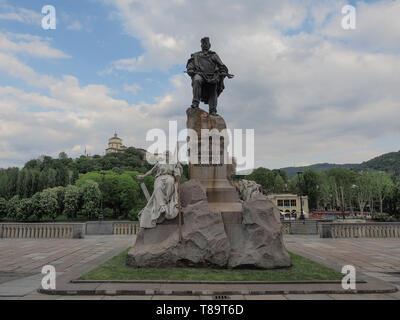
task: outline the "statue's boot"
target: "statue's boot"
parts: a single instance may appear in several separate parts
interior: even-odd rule
[[[209,114],[212,115],[217,115],[217,112],[216,107],[210,107],[209,110]]]

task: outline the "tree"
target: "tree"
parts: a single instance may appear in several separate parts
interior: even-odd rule
[[[134,208],[138,201],[140,196],[140,190],[139,185],[132,177],[127,174],[122,174],[119,178],[118,185],[120,197],[120,205],[122,214],[126,217],[130,211]]]
[[[58,200],[57,191],[53,189],[45,189],[40,193],[39,204],[38,202],[40,212],[42,217],[45,217],[54,221],[59,211]]]
[[[372,194],[372,179],[371,175],[367,172],[360,175],[356,178],[356,181],[354,187],[356,195],[356,197],[358,205],[361,215],[365,214],[364,213],[364,210],[366,205],[370,199]]]
[[[277,174],[275,178],[274,185],[273,189],[274,193],[281,193],[285,191],[285,183],[281,175]]]
[[[57,175],[57,171],[55,169],[51,168],[49,168],[47,172],[47,184],[46,188],[52,188],[56,186],[57,185],[57,181],[56,179]]]
[[[22,198],[24,198],[26,196],[27,192],[27,180],[26,182],[27,176],[27,169],[23,169],[18,172],[17,187],[17,194]]]
[[[20,200],[19,204],[16,209],[16,220],[20,221],[24,221],[32,219],[31,218],[34,214],[33,210],[34,208],[32,199],[28,198],[26,198]]]
[[[47,182],[48,175],[46,170],[42,170],[39,175],[38,186],[38,191],[41,191],[47,188],[48,183]]]
[[[390,194],[387,198],[386,201],[387,211],[391,214],[399,217],[400,219],[400,181],[398,181],[394,186],[391,193]]]
[[[312,170],[308,170],[304,172],[303,177],[303,193],[308,196],[310,209],[311,208],[313,208],[318,209],[320,198],[321,200],[321,185],[323,180],[321,178],[321,174],[316,171]]]
[[[7,200],[5,198],[1,197],[0,198],[0,219],[6,217],[7,215]]]
[[[7,199],[9,198],[9,183],[8,178],[7,171],[3,169],[0,169],[0,197]]]
[[[57,216],[62,214],[64,210],[64,202],[65,192],[65,188],[61,186],[57,187],[51,189],[56,193],[58,206]]]
[[[354,184],[357,175],[358,174],[350,170],[343,168],[336,168],[329,170],[328,175],[334,178],[335,184],[335,189],[334,191],[336,196],[336,200],[340,207],[344,218],[344,216],[347,206],[350,206],[352,201],[353,201],[352,197],[352,193],[351,189]]]
[[[87,180],[81,185],[80,189],[82,196],[82,208],[80,213],[90,219],[98,216],[101,195],[98,183],[92,180]]]
[[[248,180],[252,180],[261,185],[263,192],[267,194],[272,192],[274,187],[275,177],[273,173],[269,169],[263,168],[256,168],[247,178]]]
[[[8,192],[7,198],[9,199],[15,195],[17,194],[17,186],[19,170],[18,168],[10,168],[6,170],[8,178],[8,186],[7,188]]]
[[[380,213],[383,213],[383,201],[389,196],[392,191],[394,187],[394,183],[386,173],[377,171],[371,171],[370,175],[372,179],[373,195],[378,201],[379,203]]]
[[[68,155],[63,151],[59,153],[58,158],[58,159],[63,160],[64,159],[68,159]]]
[[[79,212],[80,196],[80,191],[78,187],[72,185],[68,185],[65,190],[64,201],[64,213],[68,218],[72,218],[76,217],[78,210]]]
[[[20,198],[18,195],[14,195],[8,202],[7,207],[7,217],[12,219],[16,219],[18,207],[19,206]]]

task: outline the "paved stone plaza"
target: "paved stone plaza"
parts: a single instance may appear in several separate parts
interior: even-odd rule
[[[76,279],[83,273],[91,269],[132,245],[134,238],[130,236],[88,236],[84,239],[30,240],[0,239],[0,299],[130,299],[209,299],[213,297],[200,295],[183,297],[171,296],[101,296],[50,296],[37,293],[36,289],[40,287],[42,277],[41,270],[42,266],[49,264],[55,266],[57,271],[57,283],[63,279]],[[285,243],[289,251],[301,254],[314,260],[337,269],[344,265],[354,265],[357,271],[371,277],[383,280],[400,288],[400,251],[399,240],[393,239],[321,239],[316,236],[301,236],[285,235]],[[330,299],[400,299],[400,292],[383,294],[327,294],[245,295],[231,295],[229,299],[311,299],[315,300]],[[85,288],[85,283],[79,285]]]

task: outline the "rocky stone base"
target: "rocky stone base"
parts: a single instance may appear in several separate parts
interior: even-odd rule
[[[219,211],[209,206],[206,193],[200,182],[196,180],[190,180],[181,186],[182,213],[184,217],[182,228],[183,240],[180,244],[178,225],[174,224],[160,224],[154,229],[140,229],[135,244],[126,256],[126,264],[135,267],[177,267],[190,266],[228,268],[263,268],[267,269],[291,266],[290,259],[283,242],[279,217],[279,210],[263,195],[243,203],[243,220],[241,224],[225,224]]]

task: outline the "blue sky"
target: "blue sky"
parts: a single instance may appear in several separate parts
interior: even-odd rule
[[[231,128],[255,129],[256,165],[272,168],[321,162],[355,163],[367,160],[382,153],[399,150],[400,82],[398,75],[400,71],[400,0],[366,1],[318,0],[247,1],[233,0],[210,1],[182,0],[93,0],[71,1],[53,0],[48,2],[25,0],[0,0],[0,167],[21,166],[30,159],[46,154],[56,157],[61,150],[76,158],[86,149],[92,154],[104,154],[107,139],[117,130],[126,145],[147,148],[146,131],[155,128],[167,129],[169,120],[177,120],[180,129],[185,126],[185,111],[191,101],[190,79],[182,72],[191,53],[200,49],[200,37],[211,36],[212,47],[237,77],[226,82],[226,89],[219,99],[219,111]],[[352,3],[357,9],[357,29],[349,31],[341,29],[342,7]],[[57,30],[41,29],[42,5],[53,4],[57,14]]]
[[[51,46],[58,49],[72,57],[68,59],[54,60],[44,60],[29,56],[24,56],[24,61],[40,73],[60,77],[65,73],[78,77],[81,85],[96,84],[104,84],[116,92],[118,96],[131,103],[137,103],[141,101],[151,102],[155,96],[159,96],[170,88],[168,78],[173,74],[184,67],[184,63],[179,67],[161,72],[157,70],[153,72],[122,73],[105,75],[99,74],[113,61],[143,54],[144,50],[139,41],[121,30],[121,22],[114,17],[109,6],[102,5],[101,1],[90,0],[86,1],[71,1],[55,0],[50,3],[56,8],[57,20],[57,30],[42,30],[40,19],[36,24],[25,24],[18,21],[0,20],[0,31],[5,32],[36,35],[44,38],[51,37]],[[51,2],[33,1],[18,1],[9,2],[16,7],[25,8],[41,14],[42,6]],[[121,87],[121,83],[130,85],[135,84],[139,85],[142,89],[137,91],[137,95],[124,91]],[[15,83],[23,86],[23,83],[17,81],[11,77],[2,78],[0,83],[7,84]]]

